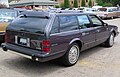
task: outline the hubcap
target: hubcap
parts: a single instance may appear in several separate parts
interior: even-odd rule
[[[72,46],[69,52],[69,62],[72,64],[76,63],[79,57],[79,50],[78,46],[74,45],[75,46]]]
[[[111,47],[114,43],[114,36],[112,35],[111,34],[110,38],[109,42],[110,40],[110,42]]]

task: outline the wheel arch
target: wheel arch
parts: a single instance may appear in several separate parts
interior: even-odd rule
[[[116,37],[116,31],[113,29],[111,29],[111,35],[113,32]]]
[[[116,33],[114,29],[112,32],[112,34],[113,32],[115,37],[116,35]]]
[[[70,45],[73,43],[77,43],[79,45],[80,51],[83,45],[83,43],[81,39],[77,38],[73,39],[72,39],[69,44]]]

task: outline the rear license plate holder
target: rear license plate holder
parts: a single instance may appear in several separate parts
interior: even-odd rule
[[[29,47],[30,45],[30,39],[25,37],[23,37],[15,36],[15,42],[16,44]]]

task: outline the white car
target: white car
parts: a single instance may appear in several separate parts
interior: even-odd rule
[[[107,18],[112,18],[117,17],[117,15],[114,9],[116,8],[114,7],[115,8],[111,7],[102,7],[104,8],[99,8],[97,14],[96,12],[97,16],[98,16],[102,18],[102,19]]]
[[[96,14],[94,13],[98,10],[91,8],[84,8],[83,11],[85,13],[89,13]]]

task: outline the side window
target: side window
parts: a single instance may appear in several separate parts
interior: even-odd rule
[[[90,22],[87,16],[85,15],[81,15],[77,16],[79,23],[79,27],[82,29],[91,27],[90,26]]]
[[[61,16],[59,17],[60,23],[60,32],[62,32],[74,30],[78,29],[78,25],[76,16]]]
[[[53,23],[51,31],[51,34],[56,33],[58,33],[59,32],[58,28],[59,26],[58,17],[56,17]]]
[[[100,26],[102,26],[102,22],[94,15],[91,15],[90,17],[93,23],[93,27]]]
[[[108,9],[108,12],[113,12],[113,9]]]

